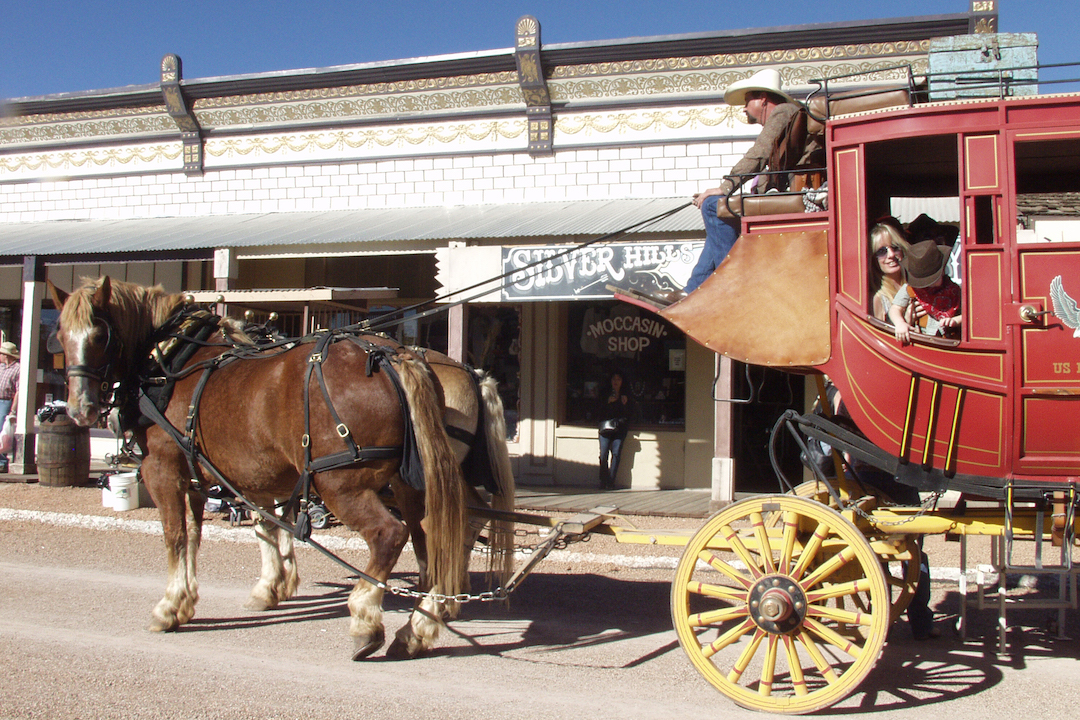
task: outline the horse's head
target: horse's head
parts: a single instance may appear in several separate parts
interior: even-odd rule
[[[109,306],[112,293],[110,278],[106,276],[68,294],[48,282],[49,290],[56,308],[61,312],[57,332],[57,339],[62,347],[66,359],[68,395],[67,399],[68,413],[79,425],[88,426],[95,423],[104,409],[107,398],[114,382],[118,380],[117,366],[122,354],[122,341],[110,315]]]

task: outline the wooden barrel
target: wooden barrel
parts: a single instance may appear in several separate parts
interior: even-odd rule
[[[51,420],[39,424],[36,443],[36,462],[39,473],[39,483],[48,486],[79,486],[89,483],[90,457],[90,442],[89,429],[78,425],[66,415],[59,415]]]

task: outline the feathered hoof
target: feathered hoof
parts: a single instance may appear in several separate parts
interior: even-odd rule
[[[352,655],[352,661],[358,661],[363,660],[381,648],[385,641],[385,635],[383,631],[371,635],[363,636],[355,636],[353,639],[354,643],[354,647]]]
[[[171,622],[154,617],[148,627],[148,630],[152,632],[172,632],[177,630],[180,624],[175,618]]]
[[[400,660],[407,660],[417,658],[423,651],[422,644],[417,640],[403,641],[397,637],[387,650],[386,655],[387,659]]]
[[[257,612],[262,612],[275,609],[278,603],[273,603],[263,598],[250,597],[243,605],[245,609]]]

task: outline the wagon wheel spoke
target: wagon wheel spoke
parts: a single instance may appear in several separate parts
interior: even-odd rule
[[[820,502],[783,495],[747,499],[718,513],[690,540],[677,568],[672,593],[672,618],[682,645],[693,665],[718,689],[745,707],[779,713],[804,713],[832,705],[850,693],[872,668],[883,644],[888,625],[888,591],[879,558],[859,529]]]
[[[791,511],[783,513],[783,532],[781,544],[781,553],[779,563],[779,569],[785,570],[791,567],[793,557],[795,551],[796,535],[798,530],[797,515]]]
[[[905,539],[907,549],[913,559],[902,563],[889,554],[881,554],[881,560],[889,590],[891,605],[891,620],[896,621],[903,615],[914,596],[918,581],[921,555],[916,536],[908,535]],[[811,480],[796,486],[791,493],[796,496],[815,500],[837,510],[837,506],[826,484],[818,480]],[[895,504],[887,494],[873,487],[864,488],[876,497],[878,505],[891,505]],[[766,527],[776,527],[782,522],[781,513],[774,512],[766,514],[765,521]],[[854,599],[859,607],[868,609],[869,603],[868,598]]]
[[[761,679],[758,690],[759,694],[763,696],[770,696],[772,693],[773,684],[775,677],[777,658],[778,641],[780,636],[771,634],[767,636],[767,643],[764,660],[762,664]]]
[[[725,526],[722,530],[724,540],[728,545],[736,554],[755,578],[759,577],[763,574],[762,567],[754,558],[750,551],[745,545],[742,538],[736,531],[729,526]]]
[[[795,696],[806,696],[808,692],[806,681],[798,655],[797,647],[794,639],[789,635],[782,636],[783,645],[788,662],[788,666],[791,670],[792,685]]]
[[[748,619],[742,623],[734,627],[710,643],[702,647],[702,651],[706,657],[710,657],[715,654],[727,648],[737,641],[741,640],[743,635],[757,633],[753,642],[760,642],[760,636],[764,635],[757,631],[752,621]]]
[[[819,647],[807,633],[803,631],[796,636],[800,644],[811,658],[819,675],[829,684],[833,684],[837,682],[838,678],[835,670],[832,666],[825,658]]]
[[[767,575],[776,572],[776,565],[772,553],[772,549],[762,515],[759,513],[751,513],[750,519],[758,545],[759,551],[759,556],[762,562],[762,569]]]

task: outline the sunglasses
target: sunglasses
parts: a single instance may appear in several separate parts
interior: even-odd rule
[[[880,259],[885,258],[890,250],[895,254],[899,256],[903,256],[903,249],[896,245],[888,245],[877,249],[874,253],[875,258]]]

